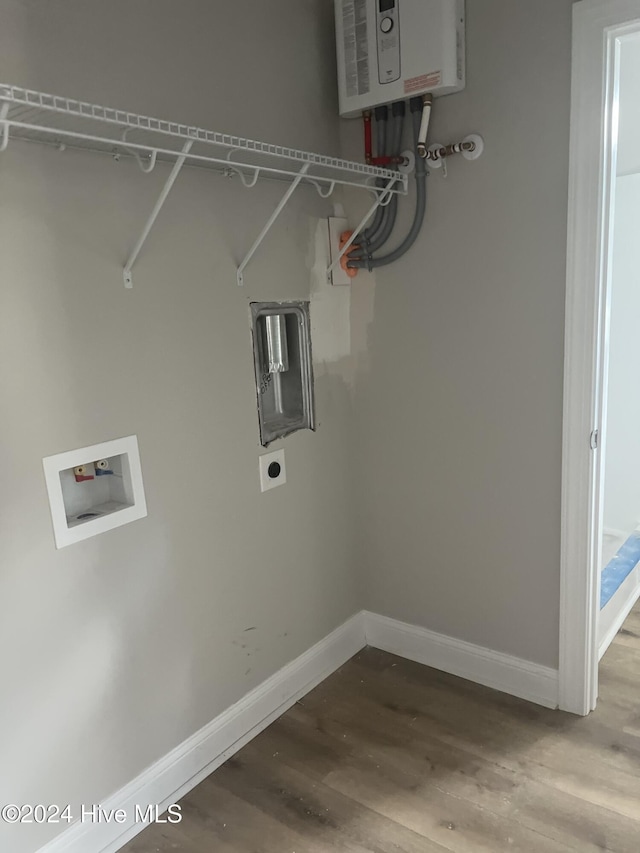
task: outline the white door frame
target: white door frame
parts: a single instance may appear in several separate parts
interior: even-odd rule
[[[573,36],[565,347],[562,485],[562,535],[560,612],[559,708],[583,715],[595,708],[598,692],[598,662],[599,562],[602,528],[603,438],[602,429],[606,390],[607,312],[612,220],[613,182],[615,171],[617,116],[617,72],[620,38],[640,29],[640,0],[582,0],[573,6]]]

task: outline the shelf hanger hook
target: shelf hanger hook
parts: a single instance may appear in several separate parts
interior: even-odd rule
[[[136,160],[141,170],[145,173],[149,173],[155,168],[157,157],[157,150],[153,149],[149,149],[149,159],[146,163],[136,149],[126,148],[126,149]],[[122,139],[123,143],[126,142],[126,138],[129,128],[126,128],[122,134]]]
[[[240,177],[242,183],[245,188],[253,188],[256,184],[259,178],[261,170],[258,166],[254,171],[253,175],[251,179],[247,179],[245,175],[241,170],[237,170]]]
[[[253,188],[256,184],[259,178],[261,171],[260,167],[253,167],[247,166],[247,168],[251,168],[254,170],[251,178],[248,180],[243,171],[234,164],[230,163],[231,171],[239,175],[241,181],[244,187],[249,188]],[[240,149],[236,148],[233,148],[228,152],[226,157],[227,161],[231,161],[232,156]]]
[[[369,177],[365,183],[367,189],[377,201],[376,207],[385,207],[389,205],[393,196],[397,191],[392,187],[400,180],[402,180],[400,173],[397,178],[393,178],[383,187],[373,186],[371,182],[376,179]]]
[[[389,205],[392,199],[394,194],[392,190],[390,190],[390,186],[393,182],[393,181],[384,189],[375,191],[375,195],[379,200],[378,207],[385,207]]]
[[[0,153],[5,151],[7,149],[9,141],[9,125],[6,120],[9,110],[9,103],[5,102],[0,109],[0,124],[2,127],[2,135],[0,139]]]
[[[309,183],[313,185],[321,198],[325,199],[331,196],[335,188],[335,181],[331,181],[328,186],[326,190],[324,190],[318,181],[311,179],[307,179]]]

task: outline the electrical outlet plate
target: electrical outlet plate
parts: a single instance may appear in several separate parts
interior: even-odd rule
[[[330,217],[328,220],[330,265],[334,263],[340,253],[339,243],[341,234],[348,228],[348,222],[346,218],[338,217]],[[331,284],[334,286],[345,286],[350,285],[352,280],[342,268],[339,266],[331,271]]]
[[[263,455],[259,457],[259,467],[261,491],[263,492],[285,484],[286,480],[285,453],[283,448]],[[272,476],[275,472],[275,466],[279,466],[279,470],[276,476]]]

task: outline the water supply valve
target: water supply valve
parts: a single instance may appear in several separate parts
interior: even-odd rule
[[[86,465],[80,465],[73,468],[73,471],[76,482],[81,483],[81,482],[90,481],[94,479],[94,475],[88,473],[89,470]]]

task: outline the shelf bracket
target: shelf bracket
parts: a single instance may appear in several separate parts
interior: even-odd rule
[[[400,179],[393,177],[386,185],[382,191],[376,194],[376,199],[374,203],[367,212],[342,248],[338,256],[330,266],[326,270],[327,279],[330,283],[333,271],[338,267],[343,256],[347,253],[366,223],[378,207],[387,205],[391,199],[393,191],[391,187]]]
[[[311,164],[307,161],[301,169],[289,187],[244,259],[237,269],[237,285],[242,287],[244,283],[243,274],[244,270],[251,259],[261,244],[277,218],[285,207],[290,198],[302,179],[308,171]]]
[[[193,144],[194,140],[187,140],[183,146],[180,154],[176,160],[161,192],[140,236],[131,253],[123,271],[124,287],[130,289],[133,287],[132,280],[132,269],[147,238],[182,167]]]

